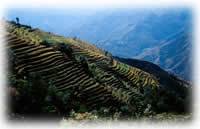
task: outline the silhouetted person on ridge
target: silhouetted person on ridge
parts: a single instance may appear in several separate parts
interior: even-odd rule
[[[16,17],[17,24],[19,24],[19,19],[20,18]]]

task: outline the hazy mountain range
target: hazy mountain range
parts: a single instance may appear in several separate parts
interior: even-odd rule
[[[181,77],[186,80],[191,80],[192,62],[193,57],[192,56],[192,46],[191,42],[192,38],[191,34],[187,33],[183,30],[177,33],[177,34],[170,37],[167,40],[163,41],[163,44],[159,46],[157,46],[153,48],[147,48],[138,56],[134,58],[137,58],[150,61],[160,66],[171,73],[179,75]],[[177,38],[172,38],[175,36]]]

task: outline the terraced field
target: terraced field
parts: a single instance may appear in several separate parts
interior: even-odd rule
[[[24,25],[17,25],[17,24],[12,22],[4,21],[5,23],[5,28],[6,28],[8,32],[24,37],[26,39],[32,40],[38,42],[36,43],[40,43],[45,40],[46,41],[51,44],[56,45],[58,44],[56,43],[66,43],[70,45],[75,45],[88,50],[102,54],[108,53],[104,51],[91,44],[84,41],[76,38],[72,38],[70,37],[68,38],[52,34],[52,33],[42,31],[36,28],[31,28],[30,26]]]
[[[152,89],[159,90],[160,85],[156,78],[150,74],[141,70],[123,63],[117,61],[108,55],[103,51],[88,43],[78,41],[77,39],[70,38],[66,38],[58,36],[37,30],[24,26],[22,26],[6,22],[7,31],[5,36],[8,47],[15,55],[15,57],[17,60],[17,64],[15,68],[14,68],[21,77],[26,77],[32,72],[40,73],[44,80],[56,80],[52,83],[54,83],[57,91],[65,91],[70,89],[77,90],[76,95],[82,97],[86,99],[86,103],[90,108],[97,107],[100,105],[105,105],[105,106],[117,104],[126,104],[132,107],[137,107],[141,105],[135,105],[136,99],[138,97],[142,97],[144,94],[143,88],[148,87]],[[70,55],[62,51],[57,49],[57,46],[62,43],[68,47],[72,50]],[[85,66],[75,57],[84,57],[87,63],[87,66]],[[40,44],[45,41],[51,45],[49,46]],[[47,36],[51,35],[51,37]]]
[[[83,94],[87,94],[88,90],[93,89],[91,88],[97,87],[101,92],[95,92],[90,95],[95,96],[101,96],[102,92],[110,93],[106,88],[102,86],[98,83],[94,82],[91,78],[86,72],[79,64],[63,55],[61,52],[57,51],[56,52],[53,48],[49,48],[42,45],[39,45],[33,42],[22,39],[19,38],[14,35],[10,34],[7,35],[8,39],[7,40],[9,48],[11,48],[16,55],[18,60],[18,64],[16,68],[18,74],[22,74],[21,75],[26,77],[27,73],[34,72],[39,72],[42,76],[45,79],[49,79],[53,78],[57,80],[56,81],[55,84],[58,91],[61,90],[66,90],[70,88],[74,88],[83,85],[85,89],[83,93]],[[93,100],[88,101],[89,102]]]

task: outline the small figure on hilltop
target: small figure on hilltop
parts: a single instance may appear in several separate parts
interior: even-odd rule
[[[17,16],[16,19],[17,24],[19,24],[19,18]]]

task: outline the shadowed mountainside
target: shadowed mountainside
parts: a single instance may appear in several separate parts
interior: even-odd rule
[[[188,33],[190,32],[184,32],[186,31],[182,30],[177,33],[176,34],[169,37],[165,40],[163,41],[162,45],[152,48],[144,49],[144,51],[138,56],[133,58],[144,59],[142,60],[147,60],[154,63],[158,65],[164,69],[172,73],[177,75],[186,80],[191,80],[192,78],[192,53],[192,46],[191,41],[192,43],[192,38],[191,34]]]
[[[167,88],[167,86],[174,90],[181,95],[183,91],[182,90],[181,85],[185,85],[185,86],[189,85],[189,82],[183,80],[177,76],[174,75],[169,73],[161,68],[159,66],[148,61],[136,59],[123,58],[117,57],[113,57],[117,60],[124,63],[129,65],[140,69],[151,74],[157,78],[160,84],[165,85]],[[177,86],[178,86],[179,84],[180,88],[176,87]]]

